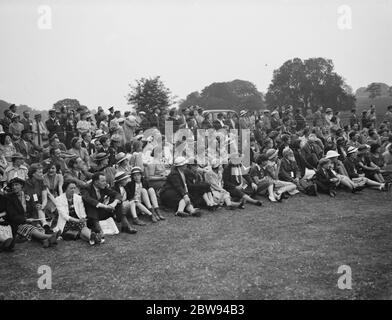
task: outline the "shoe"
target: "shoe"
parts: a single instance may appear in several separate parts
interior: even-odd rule
[[[45,234],[46,234],[50,235],[48,234],[52,234],[54,233],[52,229],[51,229],[49,225],[44,225],[43,228],[45,230]]]
[[[50,244],[49,239],[46,239],[42,241],[43,248],[49,248],[50,246]]]
[[[129,226],[122,226],[121,228],[121,232],[129,234],[136,234],[137,232],[137,230]]]
[[[331,197],[336,197],[336,193],[334,191],[330,191],[329,194]]]
[[[281,199],[286,199],[290,198],[289,194],[286,192],[285,192],[281,194]]]
[[[239,205],[238,208],[241,209],[245,209],[245,200],[241,200]]]
[[[61,235],[61,231],[60,230],[57,232],[52,234],[50,238],[48,239],[50,244],[50,246],[55,245],[57,245],[57,238]]]
[[[166,220],[166,219],[160,212],[158,208],[155,208],[155,212],[157,216],[160,220]]]
[[[207,206],[207,210],[210,211],[214,211],[215,209],[215,207],[211,205],[209,206]]]
[[[150,217],[151,221],[154,223],[158,222],[159,221],[153,213]]]
[[[101,241],[100,244],[104,244],[105,243],[105,239],[103,235],[97,235],[101,237]]]
[[[15,242],[13,238],[9,238],[5,240],[2,244],[2,251],[8,252],[12,252],[15,244]]]
[[[272,202],[278,202],[274,197],[268,196],[269,201]]]
[[[101,243],[101,239],[100,235],[92,231],[90,237],[89,244],[92,245],[99,244]]]
[[[175,213],[175,216],[182,217],[187,217],[191,216],[187,213],[182,211],[179,211]]]
[[[191,213],[190,212],[190,216],[195,217],[199,217],[203,214],[202,213],[200,210],[196,209]]]
[[[229,210],[234,210],[237,208],[235,206],[231,205],[230,206],[226,206],[226,209]]]
[[[135,217],[132,221],[134,225],[144,226],[147,224],[143,222],[139,219],[137,218],[136,218]]]
[[[263,205],[262,202],[263,201],[257,200],[256,205],[258,206],[262,206]]]

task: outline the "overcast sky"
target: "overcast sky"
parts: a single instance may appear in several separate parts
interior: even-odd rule
[[[392,14],[392,0],[322,1],[318,0],[244,1],[198,0],[136,1],[16,0],[0,0],[0,99],[41,109],[50,108],[54,102],[64,98],[75,98],[92,109],[100,105],[107,107],[113,105],[125,110],[128,85],[138,78],[160,75],[165,84],[181,99],[193,91],[199,91],[211,83],[239,79],[252,81],[260,91],[265,92],[272,78],[273,70],[279,68],[286,60],[296,57],[304,59],[319,56],[332,59],[336,70],[354,90],[371,82],[384,82],[392,86],[392,56],[391,52]],[[352,11],[352,30],[341,30],[338,26],[338,7],[345,4],[349,5]],[[49,5],[52,13],[52,29],[39,29],[47,25],[38,11],[39,5]]]

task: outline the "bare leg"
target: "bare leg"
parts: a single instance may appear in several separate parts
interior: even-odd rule
[[[158,208],[159,207],[157,197],[154,189],[153,188],[149,188],[148,190],[148,194],[153,207],[156,208]]]

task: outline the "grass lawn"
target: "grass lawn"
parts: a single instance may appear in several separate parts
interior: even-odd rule
[[[200,299],[392,299],[392,217],[391,194],[366,189],[360,194],[355,195],[341,191],[335,199],[322,195],[315,198],[302,195],[297,195],[281,204],[264,203],[262,208],[250,205],[244,210],[229,211],[221,209],[213,213],[207,213],[200,218],[177,218],[166,211],[167,220],[156,224],[138,228],[139,232],[135,235],[122,234],[107,238],[106,244],[92,248],[85,242],[60,242],[56,248],[44,249],[37,243],[25,243],[17,245],[15,253],[0,253],[0,299]],[[37,270],[40,265],[48,265],[53,269],[52,290],[39,290],[37,286],[38,275]],[[352,270],[352,290],[341,290],[336,286],[339,276],[337,272],[339,265],[349,265]]]

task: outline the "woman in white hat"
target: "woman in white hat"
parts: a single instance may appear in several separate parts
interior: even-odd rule
[[[167,177],[167,179],[160,192],[160,198],[162,203],[165,207],[174,209],[176,211],[175,215],[181,217],[198,216],[200,215],[200,211],[194,208],[189,195],[184,170],[185,172],[188,161],[185,158],[180,156],[175,159],[174,164],[171,171]]]
[[[333,150],[329,150],[325,156],[325,158],[330,160],[331,162],[331,170],[335,176],[339,179],[339,185],[345,186],[346,187],[354,193],[362,190],[361,186],[356,184],[354,181],[352,181],[348,175],[347,171],[342,162],[338,159],[339,157],[339,153]]]
[[[127,173],[131,171],[131,167],[129,164],[130,155],[123,152],[121,152],[115,155],[116,164],[116,168],[118,172],[125,172]]]
[[[360,170],[362,169],[359,165],[360,160],[358,158],[358,149],[354,147],[350,146],[347,151],[347,157],[344,162],[344,165],[351,180],[355,182],[359,186],[363,186],[365,185],[381,191],[386,191],[390,188],[390,184],[385,184],[377,182],[367,178],[364,173]]]

